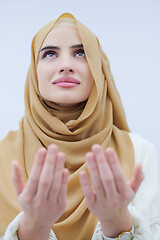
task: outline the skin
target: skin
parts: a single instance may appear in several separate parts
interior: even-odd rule
[[[65,154],[59,151],[57,145],[50,145],[47,150],[43,148],[39,149],[35,157],[32,169],[26,185],[23,179],[20,165],[14,160],[13,165],[12,180],[19,201],[24,212],[18,230],[18,240],[48,240],[50,230],[55,222],[60,218],[64,211],[66,206],[66,196],[68,181],[68,170],[64,168],[65,158]],[[133,176],[128,183],[125,179],[117,155],[113,149],[107,148],[104,152],[100,145],[96,144],[92,146],[91,152],[86,153],[86,159],[92,183],[92,188],[86,172],[81,171],[79,176],[88,209],[101,221],[102,230],[104,235],[110,237],[117,237],[119,233],[132,229],[132,218],[128,210],[128,205],[133,199],[144,177],[142,170],[142,166],[139,164],[136,165]],[[40,51],[37,73],[39,84],[39,89],[42,96],[48,100],[53,101],[62,106],[73,106],[88,98],[93,87],[94,81],[84,54],[75,52],[71,47],[73,45],[82,44],[79,35],[75,28],[66,26],[60,26],[53,29],[48,35],[43,44],[42,49],[49,45],[58,46],[59,49],[57,53],[47,53],[46,58],[42,58],[44,52]],[[52,81],[62,76],[73,77],[79,80],[80,84],[76,88],[66,89],[52,85]]]
[[[102,231],[104,235],[112,238],[116,237],[122,232],[131,230],[133,222],[130,214],[127,207],[128,205],[133,199],[140,185],[144,178],[144,175],[142,171],[142,167],[140,163],[136,165],[133,176],[129,182],[126,181],[123,173],[117,156],[115,152],[112,148],[107,148],[104,152],[100,145],[96,144],[92,146],[92,151],[86,154],[86,158],[91,179],[93,187],[93,189],[91,188],[88,176],[84,171],[81,171],[80,176],[80,180],[83,191],[86,199],[86,203],[90,211],[100,220]]]
[[[68,180],[68,170],[64,168],[65,157],[63,153],[58,151],[57,145],[50,145],[47,150],[43,148],[39,149],[35,157],[33,165],[27,184],[25,184],[22,176],[22,172],[20,167],[18,163],[14,161],[13,166],[12,179],[18,199],[21,205],[24,212],[19,228],[18,232],[18,236],[19,240],[31,239],[36,240],[46,239],[47,240],[52,226],[60,217],[63,213],[65,209],[66,205],[66,195]]]
[[[53,29],[47,36],[41,48],[37,69],[37,73],[39,85],[39,89],[40,93],[44,99],[49,100],[63,106],[73,106],[83,101],[87,100],[94,84],[94,80],[91,72],[89,68],[83,48],[83,47],[72,47],[74,46],[82,44],[79,34],[76,28],[67,26],[58,26]],[[69,78],[69,77],[77,79],[81,83],[77,86],[72,88],[64,88],[54,85],[53,83],[56,79],[63,78],[61,77]],[[43,50],[44,48],[50,46],[55,46],[59,49],[51,49]]]

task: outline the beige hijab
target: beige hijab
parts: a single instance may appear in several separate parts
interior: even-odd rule
[[[134,150],[128,132],[129,131],[121,101],[114,82],[111,72],[108,59],[102,50],[97,37],[81,23],[77,20],[70,13],[65,13],[56,20],[51,22],[41,29],[35,36],[32,42],[31,61],[26,81],[25,92],[25,114],[20,122],[18,131],[9,132],[5,139],[0,142],[0,231],[3,235],[9,224],[21,210],[11,182],[11,166],[12,160],[17,160],[22,166],[24,178],[27,181],[32,165],[34,157],[38,149],[43,146],[47,148],[52,143],[57,144],[60,150],[64,152],[66,156],[66,166],[70,172],[67,196],[67,206],[65,211],[61,218],[54,224],[53,228],[58,240],[66,239],[73,240],[91,239],[95,226],[99,220],[89,212],[85,203],[84,198],[78,177],[80,170],[87,170],[87,166],[85,160],[86,151],[90,151],[91,147],[94,143],[99,143],[104,149],[109,146],[113,147],[117,153],[124,173],[127,180],[131,177],[134,164]],[[36,71],[39,51],[48,32],[52,29],[56,22],[63,18],[70,18],[75,20],[84,48],[89,66],[94,77],[95,83],[89,98],[87,102],[81,103],[77,107],[68,108],[60,107],[53,103],[43,100],[39,93]]]

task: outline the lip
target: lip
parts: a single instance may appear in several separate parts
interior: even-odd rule
[[[60,79],[56,79],[53,83],[54,84],[65,82],[72,83],[80,84],[80,83],[77,79],[73,78],[58,78]]]
[[[80,83],[77,79],[73,78],[59,78],[55,80],[52,84],[56,85],[56,86],[68,88],[74,87],[79,85]]]

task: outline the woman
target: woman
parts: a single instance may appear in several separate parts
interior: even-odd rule
[[[1,178],[5,184],[0,185],[1,196],[0,201],[0,230],[5,240],[17,239],[21,240],[30,239],[36,240],[59,239],[134,239],[158,239],[160,230],[160,196],[158,188],[157,162],[153,145],[144,140],[140,137],[129,132],[122,105],[111,74],[108,60],[102,50],[97,38],[82,24],[71,15],[66,13],[40,30],[35,36],[32,43],[32,50],[31,63],[28,73],[25,89],[25,114],[20,123],[19,131],[10,132],[0,144]],[[10,180],[12,160],[13,164],[12,181]],[[146,176],[143,182],[143,170]],[[141,161],[144,167],[142,172]],[[154,192],[152,187],[154,183]]]

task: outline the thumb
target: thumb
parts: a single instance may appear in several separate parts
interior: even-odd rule
[[[12,173],[11,177],[15,191],[18,197],[23,190],[25,186],[25,184],[22,174],[22,170],[19,164],[17,163],[19,162],[13,161],[12,164]]]
[[[129,181],[128,184],[136,194],[137,190],[138,192],[138,189],[140,186],[144,178],[144,174],[142,169],[142,165],[141,163],[137,163],[135,167],[134,172],[132,177]]]

